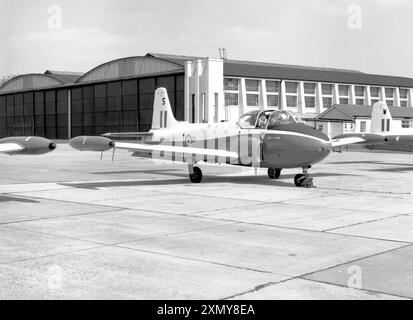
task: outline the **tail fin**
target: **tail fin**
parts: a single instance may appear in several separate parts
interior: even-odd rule
[[[155,92],[154,104],[153,108],[152,129],[159,129],[172,128],[177,126],[178,122],[173,115],[167,91],[165,88],[158,88]]]
[[[374,104],[372,112],[371,121],[370,132],[374,133],[383,132],[387,132],[391,131],[392,124],[393,120],[390,112],[386,103],[386,102],[381,101]]]

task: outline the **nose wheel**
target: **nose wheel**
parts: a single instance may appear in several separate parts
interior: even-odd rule
[[[310,177],[308,173],[308,169],[312,167],[310,166],[306,167],[303,167],[303,174],[297,174],[294,179],[294,182],[297,187],[313,188],[313,178]]]
[[[274,179],[278,179],[280,178],[281,170],[283,169],[273,168],[268,168],[268,177],[271,179],[276,180]]]
[[[198,167],[194,167],[191,165],[189,165],[189,177],[191,182],[194,183],[200,183],[202,180],[202,172],[200,168]]]

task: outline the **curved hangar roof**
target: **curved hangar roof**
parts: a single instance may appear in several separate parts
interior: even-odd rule
[[[81,73],[63,72],[55,71],[51,71],[47,70],[44,74],[26,74],[17,76],[10,79],[0,86],[0,93],[6,92],[19,91],[34,89],[60,86],[68,83],[72,83],[81,76]]]
[[[142,76],[154,74],[159,74],[173,72],[184,72],[184,62],[186,57],[179,57],[175,59],[168,59],[162,55],[156,56],[153,54],[148,54],[145,56],[136,56],[113,60],[105,63],[96,67],[84,74],[71,72],[47,71],[43,74],[26,74],[17,76],[9,80],[0,86],[0,93],[21,91],[33,89],[38,89],[52,87],[57,87],[68,84],[110,80],[135,76]]]
[[[80,83],[92,81],[109,80],[134,76],[156,74],[180,71],[184,71],[183,66],[174,61],[167,60],[149,55],[144,56],[140,56],[124,58],[111,61],[103,64],[91,70],[78,79],[75,83]]]

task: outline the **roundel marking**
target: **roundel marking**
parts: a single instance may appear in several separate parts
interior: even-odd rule
[[[189,147],[196,141],[190,136],[192,135],[187,135],[184,140],[185,143],[187,147]]]

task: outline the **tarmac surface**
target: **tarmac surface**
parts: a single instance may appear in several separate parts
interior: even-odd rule
[[[109,151],[100,162],[100,154],[73,150],[65,144],[59,144],[55,152],[42,156],[0,156],[0,299],[409,299],[413,298],[413,154],[354,152],[335,153],[310,170],[316,187],[310,189],[294,187],[293,177],[300,169],[283,170],[281,180],[271,181],[263,168],[254,175],[254,169],[200,164],[205,177],[201,184],[189,183],[186,164],[132,158],[126,151],[118,151],[113,162]]]

